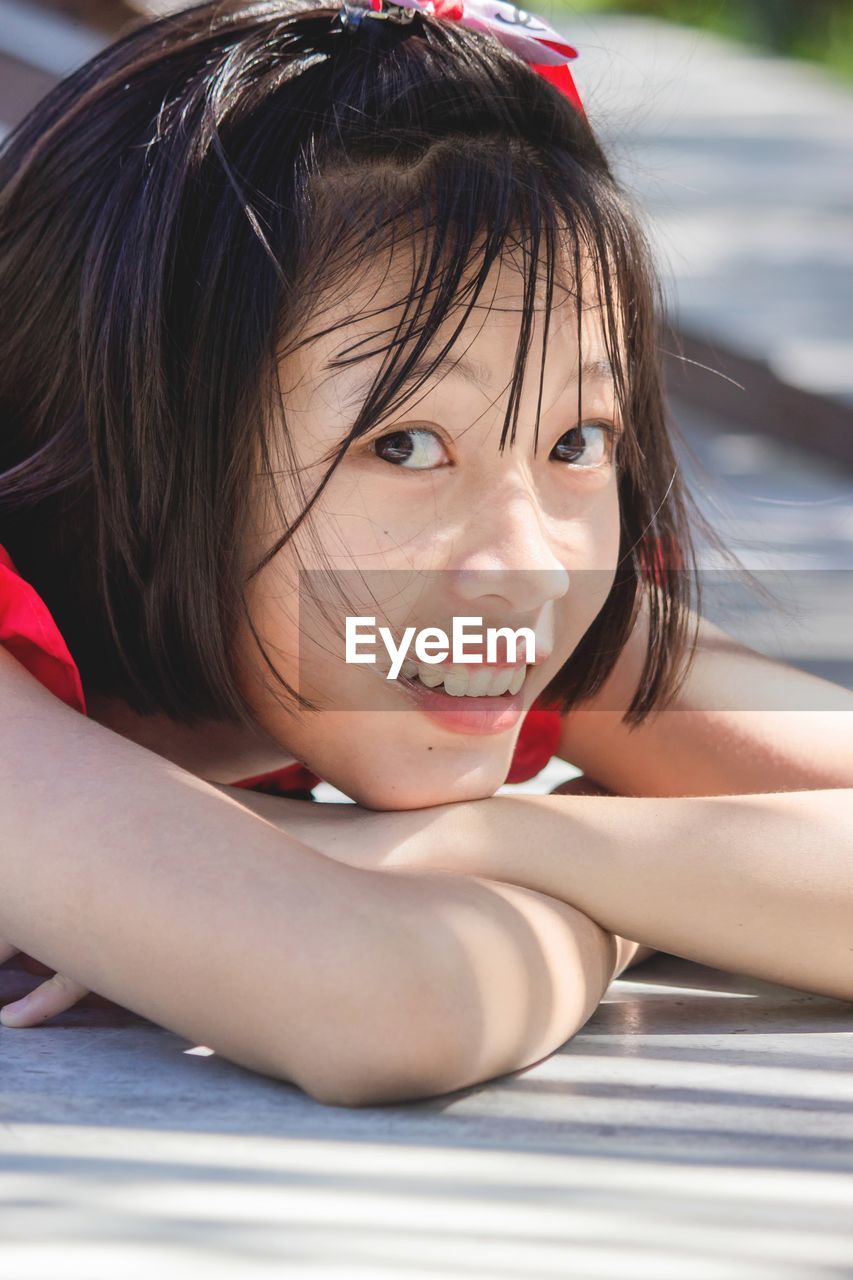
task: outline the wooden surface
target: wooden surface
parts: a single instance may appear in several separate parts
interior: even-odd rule
[[[346,1109],[321,1106],[293,1088],[242,1070],[137,1017],[80,1006],[42,1029],[0,1032],[0,1272],[6,1280],[106,1280],[148,1277],[384,1276],[401,1277],[618,1277],[627,1280],[807,1280],[848,1275],[853,1252],[853,1019],[850,1006],[658,955],[614,983],[588,1026],[559,1052],[527,1070],[434,1100],[378,1108]],[[7,966],[0,971],[0,1000],[21,993],[28,984]]]

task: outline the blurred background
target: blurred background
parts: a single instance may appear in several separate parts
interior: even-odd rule
[[[571,66],[591,121],[606,147],[616,174],[640,210],[663,276],[670,326],[661,348],[681,468],[725,541],[786,605],[770,610],[747,589],[737,600],[730,574],[710,552],[702,554],[708,613],[744,641],[853,689],[853,0],[543,0],[535,9],[562,31],[580,53]],[[0,133],[12,126],[56,81],[134,23],[182,6],[166,0],[0,0]]]
[[[647,16],[695,26],[740,40],[758,43],[775,52],[816,61],[853,81],[853,4],[848,0],[742,0],[736,3],[726,0],[709,3],[698,0],[576,0],[572,3],[551,6],[551,13],[609,12]],[[173,0],[41,0],[39,7],[50,9],[109,31],[114,29],[135,13],[161,13],[181,6]]]
[[[853,81],[853,6],[849,0],[739,0],[738,4],[719,0],[715,4],[694,0],[577,0],[569,7],[575,11],[616,12],[649,16],[695,26],[742,41],[753,42],[774,52],[815,61]]]

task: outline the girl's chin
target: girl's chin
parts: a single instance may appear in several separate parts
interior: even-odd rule
[[[485,799],[494,795],[503,781],[505,769],[500,777],[490,778],[423,776],[416,783],[409,783],[404,779],[386,783],[374,777],[364,780],[364,784],[340,788],[364,808],[382,811],[396,811],[426,808],[444,804]],[[428,769],[422,772],[428,775]]]

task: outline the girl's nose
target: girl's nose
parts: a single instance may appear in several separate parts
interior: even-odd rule
[[[466,608],[474,603],[491,598],[493,604],[498,600],[517,612],[534,612],[550,601],[561,598],[568,591],[569,575],[551,540],[535,498],[517,488],[511,495],[495,493],[493,501],[484,503],[472,513],[464,531],[455,542],[452,558],[447,567],[452,576],[452,589],[456,597]]]

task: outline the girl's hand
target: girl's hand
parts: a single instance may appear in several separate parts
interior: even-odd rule
[[[68,1009],[89,993],[87,989],[75,981],[60,974],[56,973],[22,998],[4,1005],[0,1011],[0,1024],[13,1028],[20,1028],[43,1024],[46,1020]],[[51,971],[39,962],[19,951],[16,946],[0,942],[0,965],[17,954],[23,954],[27,969],[37,974],[47,974]]]

